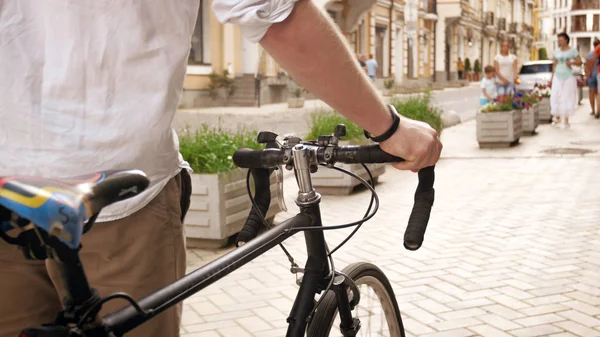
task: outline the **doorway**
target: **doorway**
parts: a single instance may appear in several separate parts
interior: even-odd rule
[[[378,65],[376,72],[376,77],[379,78],[383,77],[384,57],[384,43],[385,39],[386,27],[377,25],[375,28],[376,43],[375,48],[375,59]]]

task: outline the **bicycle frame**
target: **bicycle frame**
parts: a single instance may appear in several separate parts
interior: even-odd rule
[[[137,302],[144,311],[152,310],[148,315],[143,315],[130,306],[102,318],[103,325],[117,336],[122,335],[147,321],[161,312],[182,301],[248,263],[296,233],[295,228],[306,227],[318,227],[322,226],[319,203],[321,198],[313,189],[309,170],[308,150],[294,150],[296,162],[297,176],[299,191],[297,203],[301,210],[299,214],[285,221],[238,248],[187,275],[171,284],[153,293]],[[325,289],[331,276],[326,245],[323,230],[310,230],[304,232],[308,255],[301,284],[287,321],[289,325],[286,337],[303,337],[307,328],[308,318],[314,307],[314,296]],[[346,296],[346,301],[343,305],[349,309]],[[335,292],[339,292],[338,287],[334,287]],[[348,322],[348,318],[344,317],[343,321]]]

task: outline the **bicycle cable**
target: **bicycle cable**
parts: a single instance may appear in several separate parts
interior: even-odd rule
[[[250,188],[250,182],[251,170],[249,169],[247,173],[246,182],[246,186],[248,195],[251,201],[252,205],[257,211],[257,213],[263,224],[268,229],[272,228],[270,224],[266,220],[262,213],[258,207],[255,200]],[[284,246],[282,242],[278,244],[280,246],[284,253],[287,257],[289,262],[291,263],[292,267],[299,267],[297,263],[294,260],[293,256],[289,252]]]
[[[119,293],[114,293],[103,298],[87,310],[77,324],[77,327],[80,329],[85,321],[97,307],[109,301],[114,299],[121,298],[126,300],[133,306],[136,311],[144,316],[150,315],[153,311],[151,309],[147,311],[143,310],[139,305],[132,297],[127,294],[122,292],[117,292]]]
[[[367,220],[364,220],[364,221],[358,224],[353,231],[349,234],[347,238],[345,239],[332,250],[329,253],[330,256],[348,242],[361,227],[364,223]],[[374,183],[375,185],[374,179],[371,172],[365,164],[361,164],[366,171],[369,176],[369,181],[370,185],[374,188]],[[373,205],[375,198],[373,193],[371,197],[370,203],[364,216],[363,215],[363,219],[368,215]],[[342,169],[337,167],[333,167],[333,169],[335,169],[339,171],[345,171]]]
[[[307,317],[307,320],[310,320],[324,299],[326,294],[332,288],[336,273],[334,262],[332,254],[348,242],[363,224],[374,216],[378,209],[379,205],[379,199],[374,187],[374,179],[371,172],[365,164],[361,164],[369,176],[369,182],[357,175],[347,170],[337,167],[330,167],[334,169],[351,176],[359,181],[363,185],[367,187],[371,192],[371,199],[366,212],[362,219],[348,224],[323,227],[301,227],[290,229],[295,231],[312,230],[331,230],[356,226],[356,228],[339,244],[331,252],[325,241],[326,252],[331,266],[330,279],[328,286],[324,289],[323,294],[319,299],[311,312]],[[248,170],[246,182],[247,191],[252,204],[257,210],[259,209],[251,192],[250,185],[250,170]],[[298,267],[294,260],[293,256],[287,250],[281,242],[279,245],[287,256],[293,267]],[[271,226],[266,220],[259,210],[258,214],[264,225],[270,230]],[[369,214],[373,206],[375,202],[375,208],[369,216]],[[327,166],[323,164],[321,166]]]

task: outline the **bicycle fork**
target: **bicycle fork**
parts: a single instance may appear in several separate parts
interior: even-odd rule
[[[335,293],[338,304],[342,331],[345,336],[355,336],[360,328],[360,323],[358,319],[352,317],[351,311],[353,307],[348,299],[346,277],[342,275],[332,275],[329,264],[325,238],[322,230],[309,230],[304,232],[308,256],[303,275],[297,295],[287,321],[289,325],[286,337],[303,337],[307,327],[310,316],[314,309],[315,303],[314,296],[326,289],[333,276],[332,289]],[[322,227],[321,215],[319,206],[321,197],[313,188],[310,175],[312,162],[309,149],[301,145],[296,145],[292,150],[299,190],[296,202],[302,212],[311,218],[311,227]]]

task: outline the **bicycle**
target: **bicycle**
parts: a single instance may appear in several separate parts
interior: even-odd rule
[[[341,170],[333,165],[339,163],[375,163],[399,162],[403,159],[385,153],[377,144],[354,146],[340,146],[339,141],[345,134],[345,127],[340,124],[332,135],[319,137],[317,141],[307,142],[297,137],[282,138],[271,132],[259,132],[258,142],[267,145],[261,150],[239,149],[232,156],[234,163],[241,168],[248,168],[247,187],[253,207],[245,224],[236,241],[236,249],[138,301],[123,293],[115,293],[103,298],[89,285],[78,254],[81,236],[91,228],[100,210],[109,204],[132,197],[145,189],[149,183],[144,173],[137,170],[109,171],[76,178],[55,180],[17,176],[0,178],[0,236],[10,243],[20,245],[26,258],[35,259],[53,258],[60,266],[69,293],[64,301],[65,306],[53,323],[24,330],[19,337],[111,337],[122,336],[163,311],[224,277],[277,245],[298,232],[304,232],[308,256],[304,269],[299,267],[284,248],[292,265],[291,272],[303,274],[299,282],[299,289],[288,318],[287,337],[314,336],[329,336],[335,326],[343,336],[361,336],[366,332],[364,322],[355,317],[365,300],[358,287],[370,286],[383,308],[375,312],[369,307],[369,314],[378,313],[384,316],[374,329],[387,327],[388,331],[384,336],[405,336],[399,308],[389,281],[382,271],[372,263],[355,263],[338,272],[335,268],[332,254],[353,236],[364,222],[372,218],[377,211],[379,202],[371,175],[369,183],[355,175],[371,192],[371,203],[363,219],[346,225],[322,226],[319,205],[321,197],[312,187],[311,175],[320,165]],[[283,166],[295,172],[299,190],[296,203],[301,210],[297,215],[258,235],[270,204],[270,174],[281,174]],[[434,167],[429,167],[420,171],[415,201],[404,238],[404,247],[414,251],[421,246],[434,198]],[[351,227],[357,227],[336,249],[329,251],[323,231]],[[117,298],[131,302],[129,306],[100,318],[98,314],[103,303]],[[250,175],[255,181],[255,197],[250,192]],[[13,238],[5,232],[17,228],[19,235]],[[368,316],[369,329],[372,321]]]

